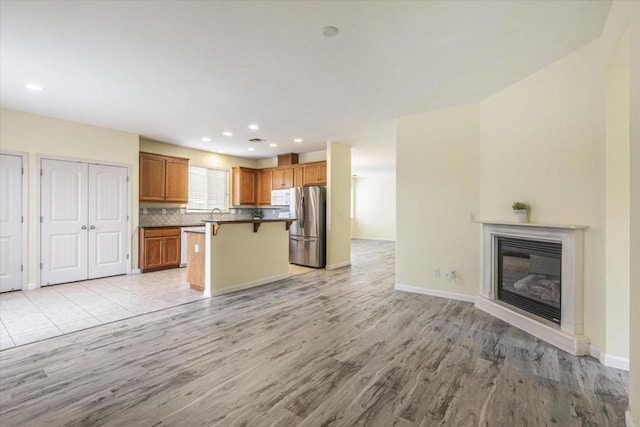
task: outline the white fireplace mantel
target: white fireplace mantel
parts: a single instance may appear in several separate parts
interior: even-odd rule
[[[481,296],[476,299],[475,306],[511,324],[572,354],[581,355],[588,353],[589,340],[583,333],[584,310],[583,267],[584,226],[566,225],[553,225],[522,223],[511,223],[483,221],[483,283]],[[562,247],[561,274],[561,317],[560,326],[498,300],[497,295],[497,237],[507,237],[561,243]]]

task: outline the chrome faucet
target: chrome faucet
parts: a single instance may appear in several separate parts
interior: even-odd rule
[[[221,209],[219,208],[213,208],[211,211],[211,218],[213,221],[214,215],[214,214],[217,210],[218,213],[222,213]]]

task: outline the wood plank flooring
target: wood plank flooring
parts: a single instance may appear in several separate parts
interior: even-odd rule
[[[389,242],[353,241],[353,267],[330,271],[319,270],[244,292],[196,302],[0,352],[0,424],[4,426],[294,426],[622,426],[627,405],[627,373],[602,366],[592,358],[571,356],[474,308],[472,304],[394,291],[394,244]]]

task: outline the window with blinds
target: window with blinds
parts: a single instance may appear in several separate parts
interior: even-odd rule
[[[228,208],[228,171],[194,166],[189,166],[188,199],[187,210],[210,210],[218,208],[225,212]]]

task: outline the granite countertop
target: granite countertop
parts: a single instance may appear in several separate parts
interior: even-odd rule
[[[174,224],[152,225],[139,225],[138,228],[174,228],[179,227],[177,228],[186,227],[201,227],[205,225],[201,222],[197,223],[191,224]]]
[[[173,224],[151,225],[139,225],[139,228],[154,228],[197,227],[203,227],[207,222],[220,224],[241,223],[271,222],[278,222],[295,221],[297,218],[275,218],[271,217],[258,219],[255,219],[249,215],[220,215],[220,217],[215,219],[203,220],[199,222],[191,224]]]
[[[254,223],[277,222],[291,222],[296,220],[296,218],[236,218],[234,219],[229,218],[225,219],[204,220],[201,222],[206,223],[226,224],[235,223]]]

